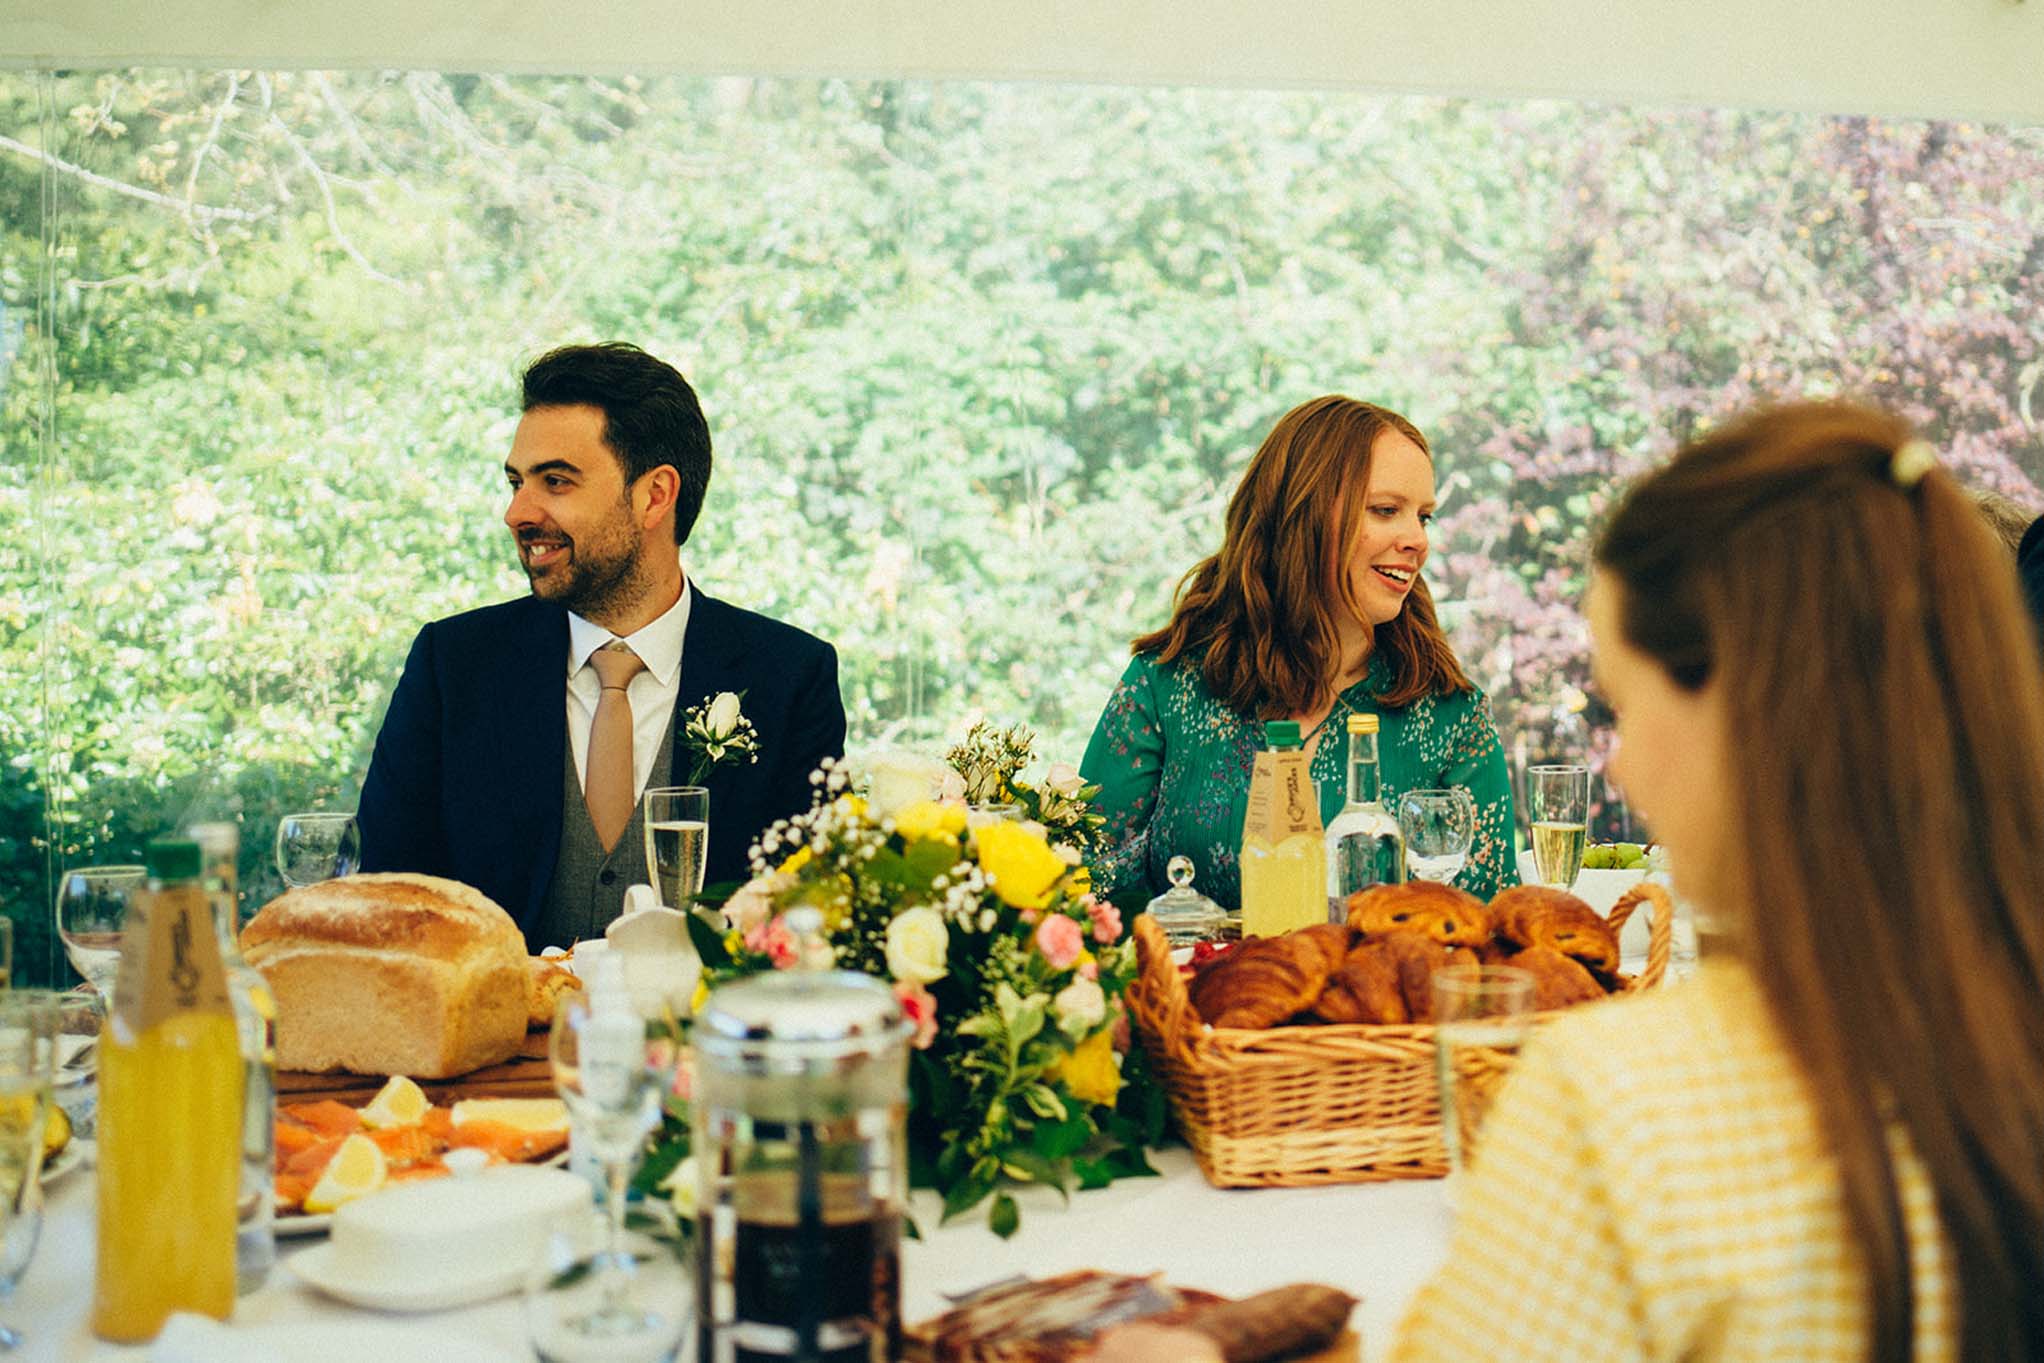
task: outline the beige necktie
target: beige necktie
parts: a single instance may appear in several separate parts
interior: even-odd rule
[[[597,669],[601,690],[590,728],[584,785],[586,806],[601,846],[608,854],[628,824],[635,804],[633,717],[627,691],[630,680],[645,668],[644,662],[621,641],[615,641],[592,653],[589,662]]]

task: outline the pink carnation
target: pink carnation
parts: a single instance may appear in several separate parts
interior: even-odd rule
[[[767,955],[775,969],[783,969],[794,964],[798,956],[797,943],[779,915],[758,924],[744,935],[744,943],[748,950]]]
[[[911,1043],[916,1050],[928,1049],[937,1034],[937,1003],[934,997],[921,983],[896,981],[894,985],[895,996],[902,1006],[905,1017],[917,1028]]]
[[[1098,964],[1096,960],[1089,959],[1081,962],[1078,968],[1078,974],[1082,977],[1089,980],[1098,980]]]
[[[1121,937],[1123,926],[1120,910],[1112,903],[1095,899],[1088,895],[1086,905],[1091,921],[1093,938],[1096,943],[1104,945],[1113,943]]]
[[[1047,916],[1038,926],[1035,936],[1036,945],[1047,961],[1055,968],[1061,970],[1071,967],[1084,949],[1084,938],[1078,923],[1061,912]]]

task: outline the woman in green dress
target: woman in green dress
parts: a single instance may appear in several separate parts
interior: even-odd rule
[[[1436,494],[1431,454],[1422,432],[1394,412],[1346,397],[1327,395],[1285,414],[1259,449],[1229,505],[1223,545],[1182,580],[1170,623],[1133,641],[1134,655],[1099,720],[1082,764],[1082,774],[1101,788],[1094,807],[1106,820],[1093,874],[1105,894],[1135,886],[1161,892],[1170,858],[1183,853],[1194,861],[1196,886],[1231,911],[1239,905],[1238,853],[1252,767],[1265,719],[1296,718],[1305,734],[1325,822],[1338,813],[1345,796],[1345,718],[1353,712],[1378,715],[1380,767],[1386,804],[1411,789],[1461,787],[1471,791],[1477,810],[1476,840],[1457,884],[1482,898],[1515,883],[1512,794],[1504,756],[1485,696],[1462,671],[1441,629],[1423,576]]]

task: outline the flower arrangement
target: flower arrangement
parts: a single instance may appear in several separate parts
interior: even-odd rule
[[[742,759],[750,764],[758,761],[758,735],[752,723],[742,712],[742,694],[727,691],[684,711],[678,741],[696,757],[687,785],[699,785],[716,766]]]
[[[911,1181],[942,1192],[946,1219],[989,1201],[989,1225],[1005,1237],[1020,1223],[1011,1185],[1040,1183],[1067,1192],[1153,1172],[1143,1152],[1161,1139],[1165,1110],[1161,1090],[1146,1079],[1140,1050],[1129,1050],[1121,998],[1137,972],[1134,949],[1118,909],[1086,892],[1081,854],[1039,824],[972,814],[963,803],[914,798],[896,806],[853,792],[849,768],[830,762],[814,776],[818,800],[808,813],[773,826],[752,850],[753,877],[725,903],[722,934],[698,920],[697,943],[711,980],[795,965],[798,945],[783,918],[797,906],[818,908],[834,964],[889,981],[916,1031],[911,1041],[909,1141]],[[671,1124],[640,1176],[641,1187],[657,1188],[677,1166],[678,1124]]]
[[[1042,781],[1026,781],[1019,776],[1034,755],[1035,733],[1020,724],[1001,731],[983,720],[974,723],[963,741],[948,750],[946,761],[962,782],[962,797],[971,804],[1017,804],[1025,819],[1040,824],[1051,835],[1086,852],[1104,819],[1090,809],[1090,800],[1100,791],[1097,785],[1087,783],[1070,763],[1052,763]]]

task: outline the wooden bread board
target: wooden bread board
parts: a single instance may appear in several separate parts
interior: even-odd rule
[[[420,1086],[432,1102],[444,1106],[461,1099],[484,1097],[553,1097],[556,1092],[547,1053],[549,1033],[544,1029],[528,1032],[517,1054],[504,1062],[441,1080],[418,1080]],[[386,1076],[366,1076],[345,1072],[312,1073],[279,1070],[275,1078],[278,1102],[333,1100],[357,1107],[370,1101],[386,1082]]]

